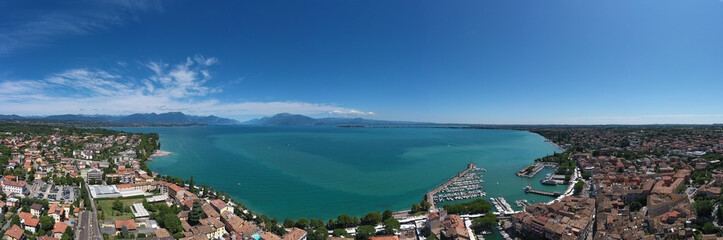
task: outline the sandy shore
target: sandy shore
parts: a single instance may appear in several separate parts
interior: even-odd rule
[[[165,156],[173,154],[172,152],[169,152],[161,150],[158,150],[154,152],[151,156],[157,157],[160,156]]]

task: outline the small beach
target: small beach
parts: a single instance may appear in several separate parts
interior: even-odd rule
[[[158,150],[156,151],[150,156],[155,157],[156,157],[172,155],[173,153],[174,152],[170,152],[161,150]]]

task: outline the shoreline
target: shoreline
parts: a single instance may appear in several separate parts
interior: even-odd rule
[[[156,150],[151,156],[151,157],[155,157],[166,156],[174,154],[175,153],[171,152],[160,150]]]

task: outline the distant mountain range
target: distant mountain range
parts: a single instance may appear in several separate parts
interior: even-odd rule
[[[16,115],[0,115],[0,119],[21,120],[44,120],[67,121],[99,122],[102,123],[126,124],[157,125],[235,125],[241,123],[236,120],[214,116],[195,116],[189,115],[179,112],[169,112],[160,114],[152,113],[140,113],[122,116],[102,115],[82,115],[72,114],[45,116],[43,117],[32,116],[24,117]]]
[[[281,113],[270,117],[266,117],[250,120],[242,123],[242,124],[253,125],[352,125],[350,126],[359,125],[411,125],[432,124],[430,123],[415,122],[403,121],[395,121],[375,120],[359,118],[313,118],[302,115],[285,113]]]

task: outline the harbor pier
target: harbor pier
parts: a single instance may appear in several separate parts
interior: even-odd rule
[[[557,192],[548,192],[536,190],[532,189],[530,185],[528,185],[525,189],[525,193],[531,193],[536,194],[553,197],[557,197],[561,195],[561,193]]]
[[[464,171],[458,172],[459,173],[427,193],[425,196],[426,200],[431,204],[431,209],[436,209],[436,203],[440,201],[449,200],[456,200],[484,196],[486,193],[479,184],[483,182],[481,179],[481,175],[470,172],[479,171],[487,171],[482,168],[477,168],[476,164],[472,163],[469,163]],[[434,196],[439,193],[445,193],[439,196]]]

